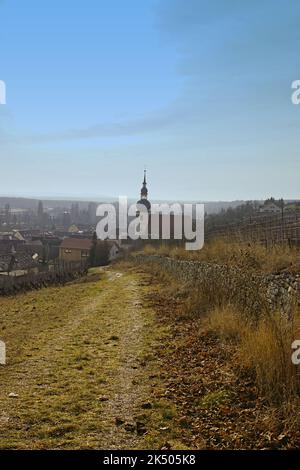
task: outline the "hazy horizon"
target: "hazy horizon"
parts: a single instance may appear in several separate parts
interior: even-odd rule
[[[53,196],[45,194],[36,195],[1,194],[0,192],[0,199],[30,199],[38,201],[39,200],[67,201],[90,202],[96,202],[106,200],[113,201],[117,201],[119,197],[127,197],[129,201],[134,201],[140,198],[138,196],[134,197],[123,195],[92,195],[89,197],[81,197],[69,195],[53,195]],[[195,199],[171,199],[173,198],[166,199],[150,198],[148,199],[154,202],[165,201],[194,202],[213,203],[237,203],[256,202],[260,202],[270,198],[273,195],[270,195],[269,198],[263,199],[234,199],[230,200],[220,199],[213,200]],[[294,198],[282,198],[286,201],[299,201],[300,199]]]

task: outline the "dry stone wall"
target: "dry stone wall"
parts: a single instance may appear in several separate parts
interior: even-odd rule
[[[291,310],[292,306],[299,303],[300,299],[300,276],[288,273],[272,274],[267,275],[262,273],[251,272],[237,267],[204,262],[185,261],[158,255],[140,255],[136,257],[136,263],[144,263],[158,265],[184,283],[191,285],[191,288],[205,289],[208,294],[241,306],[253,315],[258,315],[266,309],[279,310],[283,313],[288,314]]]

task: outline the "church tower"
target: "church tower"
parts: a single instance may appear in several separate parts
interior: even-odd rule
[[[141,191],[141,199],[147,199],[148,194],[146,178],[146,170],[144,170],[144,176],[143,185]]]
[[[138,204],[142,204],[146,207],[148,212],[150,213],[151,208],[151,204],[148,199],[148,193],[146,177],[146,168],[144,171],[144,179],[142,184],[141,193],[141,199],[136,203]]]

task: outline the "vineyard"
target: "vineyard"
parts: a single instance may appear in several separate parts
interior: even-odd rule
[[[283,212],[280,214],[259,214],[246,218],[239,222],[224,224],[208,224],[205,231],[207,241],[217,238],[225,238],[235,242],[254,242],[263,244],[267,247],[279,244],[287,244],[290,246],[298,246],[300,243],[300,211],[295,211],[291,213]]]

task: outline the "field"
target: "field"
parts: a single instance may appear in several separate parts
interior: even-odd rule
[[[154,266],[145,267],[126,261],[107,268],[93,268],[86,277],[61,287],[50,287],[0,300],[1,331],[0,337],[7,345],[7,364],[0,369],[0,449],[279,449],[300,447],[299,419],[300,415],[298,370],[290,362],[290,340],[299,330],[296,312],[292,328],[275,315],[271,325],[266,319],[254,325],[228,305],[207,305],[205,297],[200,291],[181,284]]]
[[[142,304],[141,296],[146,286],[138,284],[136,275],[112,271],[93,270],[84,281],[57,288],[48,288],[10,298],[2,298],[0,302],[1,328],[1,339],[7,343],[7,364],[0,369],[0,447],[4,449],[103,448],[135,448],[141,446],[149,423],[148,403],[153,385],[156,369],[151,353],[158,331],[162,337],[164,332],[153,328],[153,311]],[[160,417],[159,403],[157,413]]]

